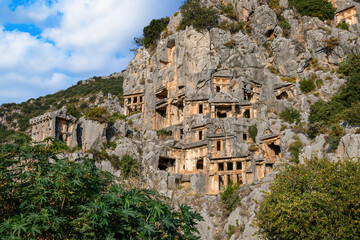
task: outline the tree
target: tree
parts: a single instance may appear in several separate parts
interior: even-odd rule
[[[94,160],[86,159],[76,162],[60,157],[59,153],[67,149],[63,142],[53,141],[35,145],[25,138],[15,138],[11,144],[0,144],[0,239],[7,239],[197,239],[196,221],[202,221],[201,216],[186,206],[179,206],[179,210],[175,210],[167,204],[167,199],[152,191],[141,189],[126,189],[121,186],[113,183],[111,175],[96,168]]]
[[[339,65],[339,70],[338,68],[339,73],[342,73],[348,76],[352,74],[359,73],[360,73],[360,53],[358,54],[350,55],[346,57],[344,61]]]
[[[149,48],[151,46],[156,45],[157,40],[160,39],[160,35],[163,30],[165,30],[169,22],[169,18],[167,17],[165,18],[157,19],[153,19],[148,26],[146,26],[143,30],[143,37],[141,43],[147,48]]]
[[[216,9],[203,7],[200,1],[201,0],[187,0],[180,8],[181,13],[183,18],[182,19],[179,25],[178,30],[180,30],[184,29],[188,26],[192,26],[198,31],[205,30],[209,30],[217,26],[217,17],[218,12]]]
[[[325,159],[312,159],[307,161],[304,165],[288,165],[276,176],[269,193],[266,194],[264,199],[260,204],[259,210],[256,214],[256,224],[259,229],[258,233],[266,239],[360,239],[360,230],[359,226],[360,220],[360,161],[356,160],[352,161],[348,160],[341,162],[335,162]]]
[[[300,112],[295,109],[291,107],[288,107],[280,113],[280,118],[285,121],[291,123],[295,123],[293,122],[299,123],[301,119],[301,115]]]
[[[300,14],[304,16],[317,17],[321,20],[332,19],[333,19],[336,10],[337,9],[333,7],[331,3],[326,0],[289,0],[289,7],[294,7],[298,10]]]

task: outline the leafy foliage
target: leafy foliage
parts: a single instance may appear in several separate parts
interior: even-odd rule
[[[284,36],[287,37],[289,37],[291,32],[291,26],[287,21],[283,15],[277,15],[278,22],[278,26],[282,28]]]
[[[28,101],[17,104],[13,103],[0,105],[0,113],[8,116],[12,118],[11,121],[17,120],[20,132],[25,132],[30,126],[29,121],[30,119],[41,115],[48,111],[53,111],[61,108],[66,105],[72,112],[77,117],[85,111],[87,103],[78,101],[82,97],[88,97],[92,96],[95,101],[96,97],[95,94],[102,92],[105,96],[111,94],[120,98],[122,102],[123,88],[123,77],[111,77],[108,79],[104,79],[100,77],[93,77],[93,80],[86,83],[79,81],[76,85],[72,86],[65,90],[62,90],[56,93],[47,95],[36,99],[29,99]],[[20,110],[22,114],[15,114],[12,112]],[[82,108],[78,107],[82,104]]]
[[[351,75],[352,74],[360,73],[360,53],[358,54],[352,55],[348,55],[345,59],[339,66],[338,72],[346,75],[347,76]]]
[[[226,4],[220,3],[222,4],[219,4],[220,13],[224,14],[229,18],[235,20],[237,20],[237,17],[233,6],[232,3],[229,3],[225,5]]]
[[[285,121],[291,123],[295,123],[293,122],[299,123],[301,117],[300,112],[293,108],[289,107],[288,107],[280,113],[280,118]]]
[[[236,46],[236,41],[233,39],[229,41],[224,44],[224,46],[228,47],[229,48],[235,48]]]
[[[316,86],[313,80],[311,79],[301,79],[299,83],[301,91],[305,93],[308,93],[314,90],[315,90]]]
[[[212,8],[207,8],[203,7],[200,0],[187,0],[180,8],[181,13],[183,18],[182,19],[179,25],[178,30],[182,30],[186,28],[188,26],[192,26],[198,31],[205,30],[209,30],[217,26],[217,10]]]
[[[160,38],[161,32],[165,30],[169,22],[169,18],[167,17],[165,18],[157,19],[153,19],[148,26],[146,26],[143,30],[143,34],[142,43],[147,49],[148,47],[156,45],[157,40],[161,39]]]
[[[7,139],[7,138],[12,135],[16,133],[15,132],[14,130],[9,130],[4,126],[0,124],[0,143],[2,143],[8,140]]]
[[[179,206],[179,210],[174,210],[167,204],[167,200],[153,191],[137,189],[125,189],[119,185],[113,185],[111,175],[97,169],[93,160],[83,159],[80,163],[57,157],[62,144],[39,144],[35,145],[22,138],[18,138],[11,144],[0,145],[0,217],[0,239],[7,239],[199,239],[195,235],[197,231],[195,221],[202,221],[201,216],[186,206]]]
[[[291,153],[292,157],[290,160],[291,161],[298,164],[300,162],[299,159],[300,151],[303,146],[304,146],[299,137],[298,136],[294,136],[294,140],[289,146],[289,152]]]
[[[332,19],[334,16],[336,10],[337,9],[333,7],[331,3],[326,0],[289,0],[289,7],[294,7],[298,10],[300,14],[304,16],[317,17],[321,20]]]
[[[66,109],[68,110],[68,113],[78,119],[82,116],[82,113],[78,110],[74,104],[71,103],[66,105]]]
[[[160,129],[162,130],[157,130],[157,132],[156,132],[158,137],[163,138],[171,137],[172,135],[172,131],[168,131],[164,129]]]
[[[225,208],[228,212],[230,212],[236,209],[236,207],[238,207],[241,201],[241,199],[239,193],[239,189],[240,185],[236,184],[230,184],[224,189],[220,196],[221,198],[221,200]]]
[[[336,25],[336,29],[337,28],[349,31],[349,24],[348,24],[344,21],[341,22]]]
[[[138,161],[130,155],[129,154],[124,154],[119,162],[119,167],[121,171],[121,176],[125,178],[136,177],[138,177],[140,174],[140,165]]]
[[[100,123],[104,123],[109,122],[109,115],[105,108],[103,107],[95,107],[97,108],[92,108],[88,109],[86,113],[85,112],[85,117],[88,119],[99,122]]]
[[[259,234],[268,239],[360,239],[360,230],[359,226],[360,216],[360,160],[338,162],[334,162],[324,159],[313,159],[308,161],[303,165],[288,165],[276,176],[269,193],[266,194],[264,200],[260,205],[259,211],[256,214],[256,224],[259,228]]]
[[[248,130],[249,132],[249,136],[255,143],[256,141],[256,137],[258,132],[257,125],[255,124],[251,126],[250,126]]]

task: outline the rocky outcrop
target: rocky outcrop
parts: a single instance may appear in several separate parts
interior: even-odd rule
[[[106,134],[107,126],[106,124],[101,124],[98,122],[92,120],[88,120],[83,117],[81,118],[80,118],[78,123],[76,133],[77,131],[77,144],[84,150],[88,150],[93,149],[100,150],[101,145],[103,142],[107,142]]]

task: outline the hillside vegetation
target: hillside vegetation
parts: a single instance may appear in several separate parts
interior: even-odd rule
[[[189,207],[180,205],[177,211],[168,204],[166,199],[155,192],[143,189],[129,189],[113,183],[113,177],[108,173],[100,171],[95,165],[94,160],[84,159],[79,162],[70,161],[65,158],[58,158],[58,154],[67,149],[62,142],[55,142],[48,144],[32,144],[28,138],[15,138],[11,144],[0,145],[0,212],[0,239],[7,239],[198,239],[195,221],[201,221],[202,217]]]
[[[71,114],[78,118],[88,111],[89,107],[93,106],[96,100],[98,104],[102,102],[103,98],[95,96],[100,93],[105,97],[109,94],[119,98],[119,101],[122,101],[123,89],[123,77],[109,77],[111,78],[93,77],[92,79],[85,81],[81,81],[65,90],[64,90],[35,99],[30,99],[27,101],[19,104],[13,103],[4,104],[0,106],[0,120],[3,118],[2,125],[0,121],[0,135],[2,139],[14,131],[8,131],[11,129],[20,132],[26,132],[29,128],[29,119],[39,116],[49,111],[53,111],[66,106]]]

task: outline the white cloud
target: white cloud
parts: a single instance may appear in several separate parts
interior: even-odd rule
[[[41,38],[32,36],[28,33],[16,31],[6,31],[0,26],[0,81],[0,94],[4,92],[4,88],[9,88],[9,93],[0,97],[0,102],[4,101],[4,96],[11,96],[8,101],[21,101],[30,96],[35,97],[39,94],[46,94],[68,86],[79,80],[96,75],[106,75],[124,69],[133,56],[129,51],[134,36],[140,36],[143,27],[153,18],[159,18],[172,13],[175,9],[169,10],[174,3],[168,0],[60,0],[49,6],[45,0],[40,0],[29,6],[19,6],[12,14],[11,19],[15,23],[21,22],[32,23],[43,28]],[[47,27],[45,25],[49,18],[55,17],[61,13],[60,22]],[[14,84],[18,87],[20,91],[14,91]],[[122,57],[118,58],[119,53]],[[0,9],[2,4],[0,0]],[[16,97],[17,93],[21,95]]]

